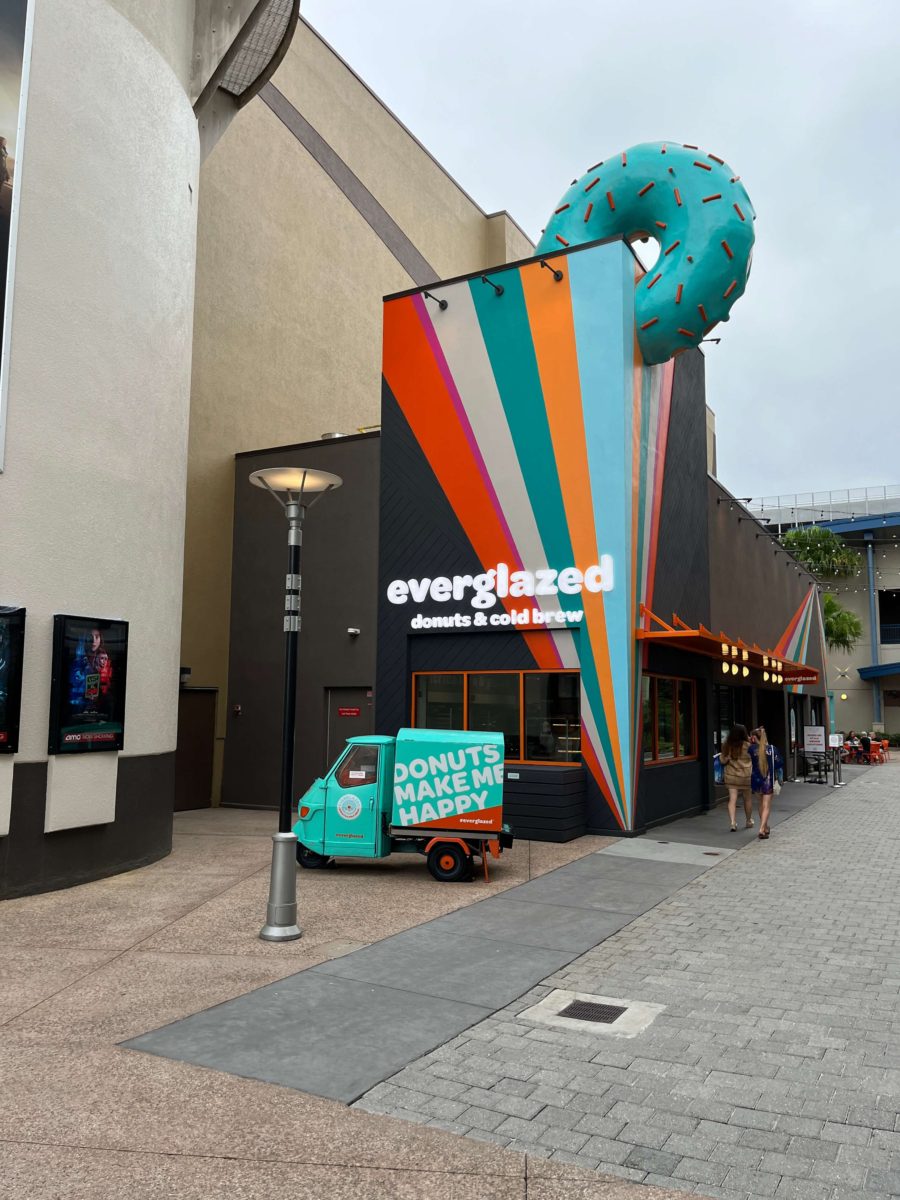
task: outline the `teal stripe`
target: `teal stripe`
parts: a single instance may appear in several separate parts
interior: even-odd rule
[[[492,288],[476,279],[469,284],[485,344],[527,492],[550,566],[559,570],[574,563],[574,554],[570,537],[523,290],[519,271],[510,271],[503,274],[504,295],[498,297]],[[617,793],[612,746],[603,710],[599,681],[586,625],[582,626],[577,639],[581,682],[597,724],[602,747],[612,772],[613,793]],[[558,595],[559,607],[571,611],[583,607],[579,596]]]

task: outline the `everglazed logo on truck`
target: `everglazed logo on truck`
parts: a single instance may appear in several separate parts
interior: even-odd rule
[[[454,602],[458,605],[467,601],[475,613],[457,610],[451,613],[431,616],[418,613],[409,621],[412,629],[452,628],[457,629],[526,625],[531,626],[563,626],[581,624],[584,611],[574,608],[555,608],[543,598],[561,595],[571,596],[612,591],[614,584],[614,565],[611,555],[601,555],[600,562],[581,569],[573,566],[557,569],[517,570],[502,562],[481,574],[399,579],[390,582],[386,590],[387,599],[394,605]],[[492,613],[485,612],[508,598],[534,600],[526,606]]]
[[[473,828],[491,828],[493,820],[486,811],[500,804],[504,770],[501,749],[497,744],[465,745],[458,749],[425,754],[396,762],[394,773],[393,806],[393,823],[405,827],[447,821]]]

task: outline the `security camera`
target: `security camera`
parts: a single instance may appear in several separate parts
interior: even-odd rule
[[[352,637],[357,637],[360,633],[360,629],[351,627],[347,629],[348,636],[349,635]]]

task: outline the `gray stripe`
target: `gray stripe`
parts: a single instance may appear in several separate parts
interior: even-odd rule
[[[417,249],[403,231],[358,178],[321,136],[270,81],[261,89],[259,96],[322,168],[352,204],[417,285],[422,286],[438,281],[438,274]]]

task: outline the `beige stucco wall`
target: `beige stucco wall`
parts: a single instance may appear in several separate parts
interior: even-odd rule
[[[829,686],[835,697],[834,709],[836,727],[845,731],[869,729],[873,719],[872,683],[859,678],[858,668],[870,665],[872,660],[866,556],[864,548],[859,555],[859,575],[848,579],[824,582],[822,588],[835,594],[839,602],[859,618],[863,627],[863,635],[852,654],[829,652]],[[900,547],[891,542],[878,542],[874,548],[877,587],[881,590],[900,591]],[[883,716],[886,732],[900,733],[900,707],[883,705]],[[879,662],[884,663],[900,661],[900,644],[879,644]],[[900,689],[900,676],[883,678],[880,682],[883,689]],[[842,692],[848,696],[846,702],[840,699]]]
[[[54,613],[127,619],[130,625],[125,756],[167,753],[175,748],[178,659],[199,146],[192,109],[177,76],[144,36],[107,0],[36,0],[23,149],[18,166],[18,221],[15,272],[11,293],[5,469],[0,477],[0,555],[4,603],[24,604],[27,612],[19,762],[46,760]],[[53,765],[48,792],[47,829],[95,824],[113,820],[116,755],[71,755]],[[67,801],[63,815],[53,812],[60,795]],[[86,799],[81,807],[67,803],[78,795]]]
[[[184,90],[188,92],[191,73],[191,61],[194,38],[195,0],[109,0],[111,7],[115,8],[146,38],[175,74]],[[225,8],[225,0],[220,0],[220,7]]]
[[[362,216],[259,97],[239,113],[201,170],[185,558],[182,663],[192,669],[191,685],[219,688],[215,792],[219,785],[222,741],[228,727],[226,698],[234,463],[235,452],[312,440],[329,431],[351,432],[380,420],[381,302],[383,295],[417,285]],[[313,31],[301,22],[291,47],[272,82],[339,155],[442,278],[529,256],[532,244],[504,213],[487,217]],[[273,503],[272,521],[281,519]]]

